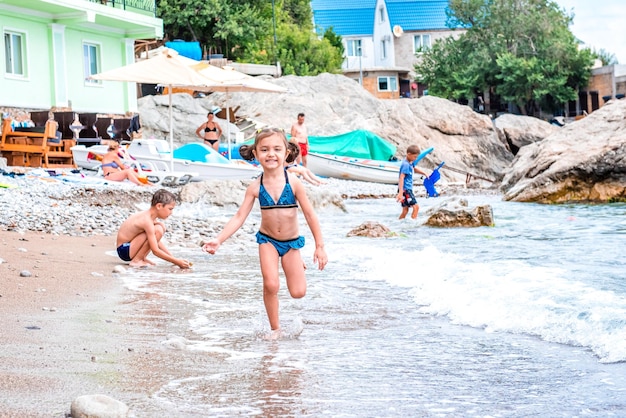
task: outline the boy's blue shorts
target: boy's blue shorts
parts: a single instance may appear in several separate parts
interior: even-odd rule
[[[130,262],[132,259],[130,256],[130,243],[124,243],[117,248],[117,252],[120,259],[124,261]]]
[[[403,199],[401,203],[402,208],[403,207],[410,207],[417,204],[417,203],[416,199],[412,190],[404,190],[403,195]]]

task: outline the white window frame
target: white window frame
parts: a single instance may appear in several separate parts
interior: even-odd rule
[[[5,53],[5,72],[8,78],[27,78],[27,63],[26,54],[27,50],[26,45],[27,40],[26,37],[26,33],[21,31],[7,29],[3,31],[3,38]],[[16,56],[16,51],[14,51],[14,44],[13,39],[19,38],[19,55]],[[16,69],[17,65],[16,61],[19,61],[19,68]]]
[[[347,56],[353,56],[355,57],[362,56],[362,40],[360,39],[347,39],[346,42],[346,52]]]
[[[378,91],[383,92],[394,92],[398,91],[398,81],[396,76],[378,76]],[[386,82],[387,88],[381,88],[381,81]]]
[[[382,5],[379,9],[379,15],[380,23],[384,23],[385,21],[385,9]]]
[[[101,72],[101,44],[97,43],[98,42],[83,41],[82,45],[83,53],[83,59],[84,79],[85,85],[101,85],[101,81],[89,79],[91,75]],[[95,58],[95,63],[91,60]],[[95,68],[93,68],[93,64],[95,64]]]
[[[387,41],[384,39],[382,39],[381,42],[381,60],[385,60],[387,57]]]
[[[423,50],[427,50],[431,48],[432,44],[432,38],[431,34],[417,34],[419,35],[414,35],[413,40],[414,53],[419,53],[421,48],[422,51]]]

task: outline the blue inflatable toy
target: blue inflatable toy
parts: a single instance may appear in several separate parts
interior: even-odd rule
[[[438,167],[433,170],[430,176],[423,180],[423,184],[426,189],[428,197],[438,197],[439,195],[435,188],[435,183],[440,179],[440,175],[439,170],[446,162],[441,162]]]

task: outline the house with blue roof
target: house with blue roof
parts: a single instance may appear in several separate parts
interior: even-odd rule
[[[156,0],[127,1],[80,0],[0,0],[0,32],[4,38],[0,45],[0,107],[35,109],[68,108],[78,112],[121,113],[137,110],[137,95],[135,83],[103,82],[89,79],[91,75],[135,62],[135,48],[137,40],[159,39],[163,37],[163,20],[156,17]]]
[[[314,24],[318,33],[322,34],[329,28],[342,37],[345,49],[345,55],[342,70],[345,75],[359,82],[370,92],[380,98],[419,97],[425,93],[426,87],[415,81],[414,65],[418,62],[421,50],[429,48],[437,39],[458,35],[460,31],[451,29],[446,26],[446,10],[449,4],[447,0],[311,0]]]

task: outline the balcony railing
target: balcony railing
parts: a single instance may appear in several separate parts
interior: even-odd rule
[[[134,12],[142,14],[148,14],[156,18],[156,0],[88,0],[88,1],[105,5],[115,8]]]

